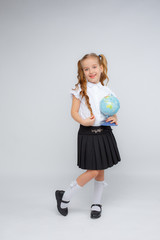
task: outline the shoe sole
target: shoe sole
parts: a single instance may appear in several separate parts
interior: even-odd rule
[[[93,219],[96,219],[101,217],[101,215],[96,217],[91,215],[90,217]]]

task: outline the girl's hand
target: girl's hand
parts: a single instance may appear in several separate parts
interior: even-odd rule
[[[95,120],[95,116],[94,115],[92,116],[87,118],[83,120],[83,125],[86,126],[92,126],[94,124]]]
[[[118,125],[118,121],[116,116],[111,116],[107,118],[106,122],[115,123],[117,125]]]

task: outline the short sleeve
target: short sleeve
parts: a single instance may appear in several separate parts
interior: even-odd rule
[[[81,89],[80,84],[78,84],[78,88],[74,90],[71,90],[70,92],[71,100],[73,97],[73,95],[78,99],[81,101],[81,94],[80,96]],[[74,86],[73,89],[75,88]]]
[[[115,97],[117,98],[117,95],[107,86],[109,93],[110,94],[111,94]]]

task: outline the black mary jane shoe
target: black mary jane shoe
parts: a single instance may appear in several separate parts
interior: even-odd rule
[[[55,195],[57,202],[57,208],[60,213],[64,216],[66,216],[68,213],[68,207],[64,208],[62,208],[60,207],[61,203],[61,202],[68,203],[71,201],[66,201],[62,200],[63,195],[65,191],[61,190],[56,190]]]
[[[94,218],[99,218],[101,215],[102,209],[102,205],[100,204],[92,204],[91,207],[92,209],[92,206],[99,206],[100,207],[100,211],[92,210],[91,211],[90,217],[96,219]]]

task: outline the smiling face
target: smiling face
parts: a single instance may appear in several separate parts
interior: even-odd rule
[[[83,71],[86,79],[87,80],[90,82],[94,83],[98,83],[100,80],[101,73],[103,72],[103,68],[102,64],[101,67],[98,62],[98,59],[95,57],[90,57],[88,58],[84,60],[83,60],[81,64],[82,64]]]

